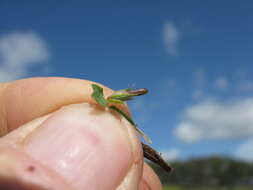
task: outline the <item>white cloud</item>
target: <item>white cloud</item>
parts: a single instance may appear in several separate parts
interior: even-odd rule
[[[160,151],[163,158],[168,161],[172,161],[176,160],[180,157],[181,153],[182,152],[178,149],[174,148],[171,149],[163,150]]]
[[[175,24],[171,22],[167,22],[164,26],[163,31],[163,37],[168,53],[173,56],[178,55],[178,45],[180,38],[179,31]]]
[[[236,152],[235,155],[237,158],[248,161],[253,161],[253,153],[252,149],[253,145],[253,138],[245,142],[238,147]]]
[[[222,89],[224,89],[228,87],[228,80],[226,78],[222,77],[221,77],[217,79],[216,78],[215,85],[216,87]]]
[[[48,59],[49,55],[46,44],[36,33],[32,32],[14,32],[16,33],[11,33],[0,37],[0,82],[3,82],[16,79],[25,76],[29,71],[29,66],[40,63]]]
[[[201,103],[194,105],[190,107],[185,110],[183,115],[183,119],[174,130],[175,135],[184,142],[188,143],[192,143],[200,140],[207,139],[239,139],[252,136],[253,134],[253,98],[249,98],[243,100],[226,103],[220,103],[213,100],[205,101]]]

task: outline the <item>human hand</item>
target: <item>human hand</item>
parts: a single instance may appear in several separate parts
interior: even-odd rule
[[[161,184],[157,176],[149,166],[143,163],[143,159],[142,150],[139,139],[135,131],[129,123],[108,111],[101,111],[94,105],[94,101],[90,96],[92,92],[91,86],[91,82],[77,79],[57,78],[32,78],[1,84],[0,87],[0,125],[0,155],[0,190],[7,190],[80,190],[162,190]],[[113,90],[104,87],[105,95],[111,94]],[[124,106],[122,109],[128,110]]]

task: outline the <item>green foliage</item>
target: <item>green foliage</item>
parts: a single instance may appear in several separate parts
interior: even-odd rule
[[[197,187],[191,188],[179,186],[169,185],[168,186],[164,186],[163,190],[252,190],[252,187],[242,187],[244,186],[240,187],[230,188],[222,187],[218,188],[220,187],[203,187],[195,188]]]
[[[161,180],[164,185],[172,184],[176,184],[183,187],[186,187],[187,189],[202,190],[201,188],[198,189],[197,187],[209,187],[213,190],[215,190],[219,187],[223,187],[223,189],[229,190],[233,189],[238,190],[246,190],[248,189],[237,188],[235,187],[242,186],[251,186],[251,190],[253,189],[252,183],[253,177],[253,164],[251,163],[235,160],[229,158],[215,157],[211,157],[207,158],[202,158],[185,161],[170,163],[174,169],[172,175],[169,175],[158,167],[151,164],[151,165],[159,176]],[[203,190],[209,190],[204,188]]]

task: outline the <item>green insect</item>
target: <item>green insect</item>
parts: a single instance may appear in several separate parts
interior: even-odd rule
[[[147,89],[143,89],[133,90],[129,88],[130,89],[125,89],[117,91],[116,91],[111,95],[105,99],[104,96],[103,92],[103,88],[95,84],[92,84],[93,91],[92,96],[96,101],[98,103],[102,106],[104,107],[108,107],[113,110],[117,112],[121,115],[132,124],[138,133],[142,135],[146,142],[147,141],[148,143],[152,143],[151,139],[144,134],[144,132],[139,129],[136,124],[131,117],[129,117],[126,113],[115,106],[114,105],[110,105],[110,103],[123,104],[124,104],[125,101],[132,100],[135,96],[139,96],[147,93],[148,91]]]
[[[100,106],[109,108],[110,109],[115,111],[124,117],[128,122],[132,124],[132,125],[138,133],[142,135],[145,140],[149,143],[152,143],[151,139],[147,137],[147,135],[137,127],[137,125],[129,115],[115,106],[115,104],[124,104],[126,100],[127,101],[131,100],[136,96],[145,95],[149,91],[146,89],[140,89],[134,90],[130,88],[116,91],[111,95],[105,99],[104,97],[103,88],[95,84],[92,84],[92,86],[93,92],[91,96]],[[143,143],[142,142],[142,147],[144,155],[144,157],[155,163],[159,165],[163,168],[169,173],[172,169],[170,165],[168,165],[168,163],[164,161],[160,154],[157,152],[151,147]]]

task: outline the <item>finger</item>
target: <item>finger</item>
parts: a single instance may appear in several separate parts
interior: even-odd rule
[[[137,189],[142,172],[142,157],[141,146],[133,128],[125,119],[121,119],[109,111],[100,109],[87,103],[64,107],[56,112],[33,121],[18,128],[0,139],[0,190],[11,184],[13,189],[31,189],[31,188],[52,190],[50,189],[75,190],[83,189],[96,190],[112,190],[119,189],[132,190]]]
[[[31,78],[16,81],[8,83],[1,84],[0,89],[0,115],[1,113],[0,122],[0,136],[5,134],[23,124],[33,119],[41,116],[56,110],[62,106],[65,105],[84,102],[95,103],[91,97],[91,91],[92,93],[91,84],[94,82],[83,80],[78,79],[62,78]],[[103,86],[105,95],[109,95],[112,91],[112,90]],[[127,113],[127,109],[125,107],[121,107],[123,108]]]
[[[148,164],[144,163],[143,171],[143,175],[140,183],[139,190],[162,190],[162,186],[160,181],[157,175],[153,170]]]
[[[34,78],[32,79],[26,79],[2,85],[0,99],[0,109],[2,113],[5,113],[5,117],[0,117],[1,127],[0,134],[6,133],[6,132],[16,128],[21,124],[57,109],[63,105],[68,105],[68,104],[86,101],[91,103],[95,102],[90,98],[91,90],[90,86],[92,82],[77,79],[55,78]],[[137,185],[141,169],[142,157],[140,147],[138,147],[138,141],[137,145],[131,147],[135,149],[132,162],[134,162],[130,168],[123,181],[119,186],[118,189],[134,189],[136,188],[133,184]],[[109,95],[112,91],[104,86],[105,95]],[[25,132],[21,130],[18,136],[24,136]],[[126,108],[122,107],[123,110],[127,112]],[[10,163],[18,163],[18,161],[14,162],[7,162]],[[137,137],[134,137],[136,142]],[[24,166],[24,163],[20,165]],[[134,136],[133,133],[129,132]]]

